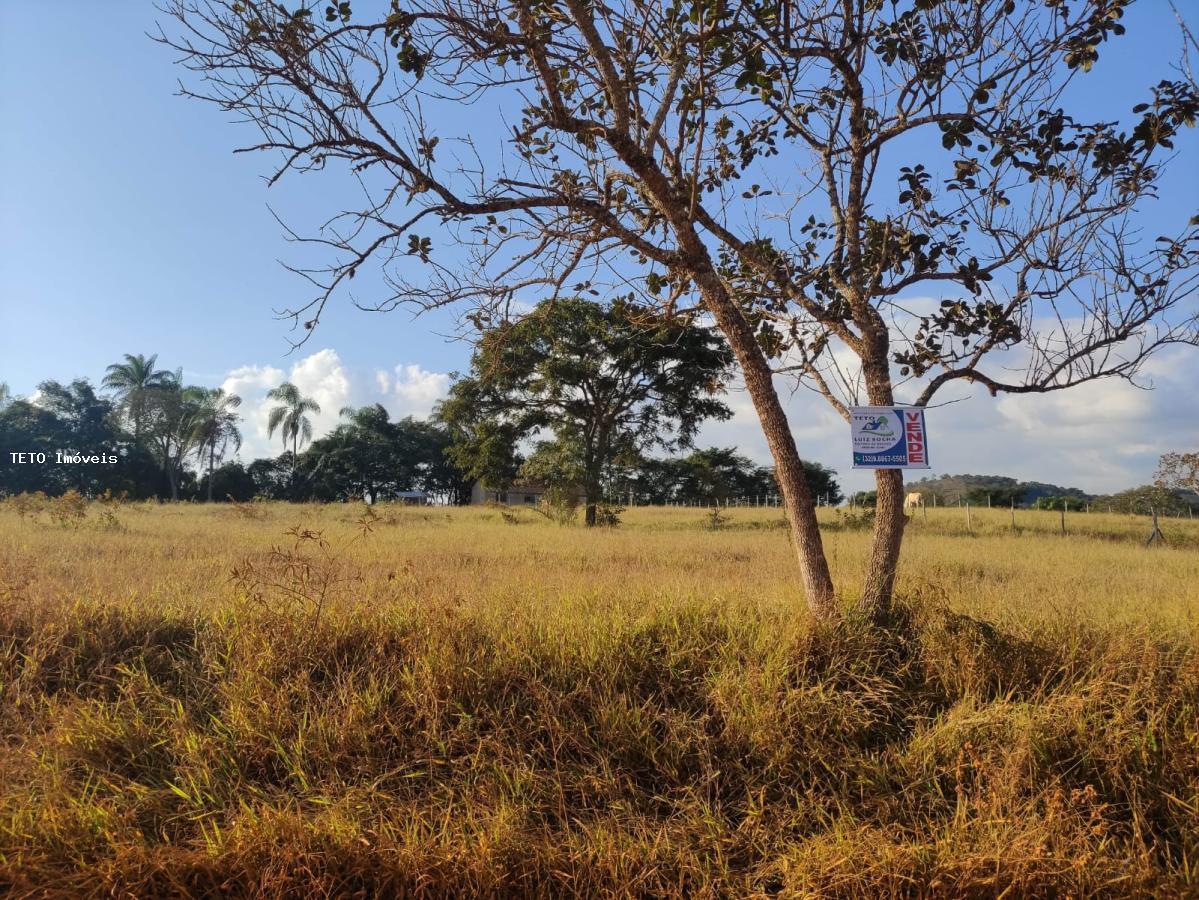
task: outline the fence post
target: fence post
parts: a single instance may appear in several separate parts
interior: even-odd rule
[[[965,505],[966,512],[967,530],[968,533],[972,533],[971,510],[969,501],[967,501]],[[960,499],[959,502],[960,505]]]
[[[1146,547],[1151,546],[1155,541],[1160,540],[1164,545],[1165,541],[1164,536],[1160,530],[1158,520],[1158,513],[1155,507],[1151,509],[1153,520],[1153,529],[1146,543]]]
[[[1014,496],[1011,500],[1011,529],[1014,533],[1016,530],[1016,522],[1015,513]]]
[[[1069,502],[1064,500],[1063,501],[1060,512],[1061,513],[1060,520],[1060,528],[1062,536],[1066,536],[1066,522],[1065,524],[1066,508]]]

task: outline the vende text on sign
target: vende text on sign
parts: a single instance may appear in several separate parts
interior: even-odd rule
[[[850,417],[853,460],[853,468],[880,469],[903,468],[929,468],[928,446],[923,407],[893,406],[850,407]]]

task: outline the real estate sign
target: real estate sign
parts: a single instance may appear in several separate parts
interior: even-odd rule
[[[853,468],[880,469],[905,468],[929,468],[924,412],[923,407],[886,407],[869,406],[850,408],[853,461]]]

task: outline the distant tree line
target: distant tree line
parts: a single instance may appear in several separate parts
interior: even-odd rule
[[[286,381],[269,392],[268,435],[282,439],[283,454],[246,463],[228,460],[242,446],[240,398],[223,390],[183,384],[182,373],[157,368],[157,356],[131,355],[108,367],[99,392],[85,379],[41,382],[32,398],[14,398],[5,384],[0,391],[0,495],[39,491],[55,496],[73,489],[86,496],[123,493],[134,499],[241,501],[257,498],[297,501],[385,500],[414,494],[441,504],[465,504],[477,479],[500,491],[521,480],[579,492],[588,508],[604,503],[703,505],[769,501],[781,493],[772,467],[758,465],[732,448],[693,448],[692,441],[701,420],[729,415],[718,395],[729,374],[729,357],[712,334],[682,323],[648,320],[636,308],[617,305],[606,311],[592,304],[558,300],[515,328],[495,328],[474,357],[470,374],[458,379],[430,420],[393,419],[382,405],[343,408],[339,425],[314,441],[311,418],[321,407]],[[948,475],[911,482],[907,490],[921,493],[927,505],[1019,506],[1046,509],[1110,509],[1117,512],[1179,514],[1199,506],[1199,453],[1163,455],[1155,483],[1100,497],[1069,487],[988,475]],[[833,469],[805,461],[805,474],[818,503],[837,505],[845,500]],[[102,455],[116,462],[61,465],[12,460],[12,454]],[[855,506],[875,506],[877,494],[870,490],[848,498]],[[659,450],[687,451],[673,456],[654,455]]]
[[[1181,513],[1192,507],[1199,509],[1199,496],[1190,482],[1183,462],[1188,454],[1165,454],[1155,484],[1136,487],[1108,495],[1090,494],[1078,488],[992,475],[948,475],[918,480],[907,485],[908,492],[919,492],[927,505],[956,505],[968,503],[977,507],[994,506],[1003,507],[1012,506],[1045,510],[1081,510],[1085,508],[1114,512],[1147,513],[1152,509],[1169,513]],[[864,492],[851,498],[856,505],[873,506],[873,494]]]
[[[613,478],[610,490],[615,501],[627,496],[639,503],[656,504],[708,505],[743,502],[764,504],[777,501],[780,493],[773,467],[758,465],[732,448],[711,448],[696,450],[682,457],[639,460],[638,465]],[[819,503],[838,506],[844,499],[835,471],[818,463],[805,463],[806,474]]]
[[[314,442],[310,415],[321,411],[318,404],[287,382],[270,391],[269,435],[279,435],[286,450],[277,458],[257,459],[247,465],[227,459],[242,446],[240,398],[221,389],[185,385],[181,372],[158,369],[156,355],[126,355],[123,361],[108,367],[99,392],[87,379],[42,382],[30,398],[14,398],[6,385],[0,392],[0,495],[39,491],[55,496],[72,489],[88,497],[109,493],[137,499],[242,501],[257,497],[292,500],[385,499],[406,491],[420,491],[448,503],[465,502],[472,480],[446,456],[452,437],[447,425],[408,418],[393,422],[381,406],[341,410],[343,421],[329,434]],[[101,457],[103,461],[59,464],[59,456]]]
[[[0,494],[39,491],[54,495],[73,489],[88,496],[110,491],[139,498],[160,497],[175,499],[202,495],[212,499],[213,475],[228,455],[242,445],[236,410],[241,398],[221,390],[183,384],[182,372],[157,369],[155,356],[127,355],[122,362],[108,366],[99,394],[89,381],[81,378],[65,384],[52,380],[42,382],[32,398],[14,398],[6,388],[0,395],[0,450],[7,454],[0,472]],[[58,464],[58,456],[102,457],[100,461]],[[29,454],[14,460],[10,454]]]
[[[468,502],[473,478],[452,462],[447,453],[453,437],[448,427],[438,421],[422,421],[409,417],[393,421],[385,408],[377,404],[356,409],[349,407],[341,409],[342,422],[329,434],[312,442],[309,447],[296,455],[294,447],[277,458],[255,460],[245,469],[255,496],[278,500],[309,501],[387,500],[417,492],[436,502],[452,505]]]
[[[1034,506],[1042,497],[1065,497],[1084,502],[1091,496],[1080,489],[1033,481],[1022,481],[1004,476],[963,474],[924,478],[907,484],[907,492],[920,492],[926,504],[933,505],[935,499],[936,505],[955,505],[968,502],[976,506],[992,505],[997,506]]]
[[[732,448],[694,449],[692,440],[701,420],[730,414],[717,396],[729,374],[730,359],[721,341],[683,322],[646,321],[631,307],[617,305],[605,313],[593,305],[559,300],[516,332],[499,328],[480,346],[469,376],[460,378],[429,420],[393,419],[383,405],[341,408],[339,425],[314,441],[311,416],[321,412],[319,404],[288,382],[269,391],[268,434],[284,445],[280,456],[244,462],[229,459],[242,447],[240,397],[222,390],[186,385],[181,372],[158,369],[156,355],[130,355],[108,368],[99,391],[86,379],[42,382],[30,398],[16,398],[0,386],[0,495],[39,491],[55,496],[73,489],[84,495],[124,494],[133,499],[244,501],[256,498],[295,501],[387,500],[410,495],[449,505],[467,503],[476,479],[500,491],[521,480],[579,493],[589,510],[602,503],[677,504],[766,503],[780,494],[772,468],[758,465]],[[844,498],[833,471],[817,463],[805,463],[809,480],[822,503],[837,504]],[[102,455],[115,462],[57,465],[57,454]],[[13,453],[45,454],[49,463],[11,461]],[[677,457],[654,455],[661,450],[688,450]],[[559,339],[546,343],[549,325]]]

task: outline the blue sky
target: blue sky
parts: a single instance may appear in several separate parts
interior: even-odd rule
[[[29,394],[43,378],[101,377],[105,366],[127,352],[158,353],[161,365],[182,368],[191,382],[233,387],[246,397],[247,455],[266,451],[261,393],[288,376],[327,405],[320,427],[331,424],[341,404],[383,401],[396,413],[424,414],[449,382],[447,373],[466,367],[470,347],[453,338],[454,320],[446,313],[415,319],[405,311],[371,315],[344,300],[331,304],[316,335],[304,348],[289,354],[290,324],[272,313],[307,296],[304,284],[277,261],[304,262],[303,252],[286,242],[267,205],[297,227],[316,225],[336,209],[344,181],[326,175],[287,179],[267,190],[268,159],[230,152],[252,136],[214,108],[173,96],[181,72],[169,52],[146,37],[158,15],[149,0],[24,2],[0,0],[0,242],[0,377],[18,394]],[[1150,372],[1157,389],[1151,393],[1113,382],[1049,397],[990,399],[976,397],[928,414],[935,472],[987,472],[1065,482],[1099,492],[1147,480],[1159,452],[1199,445],[1199,351],[1175,351],[1156,360]],[[1085,81],[1084,106],[1125,111],[1159,78],[1170,77],[1180,44],[1176,26],[1165,0],[1145,0],[1126,17],[1130,35],[1108,48],[1096,72]],[[848,471],[847,427],[814,396],[800,393],[789,404],[802,452],[840,469],[850,487],[866,486],[869,476]],[[1190,131],[1178,145],[1184,158],[1150,221],[1175,222],[1199,197],[1199,132]],[[765,446],[746,397],[734,393],[735,420],[709,427],[702,437],[766,460]]]

